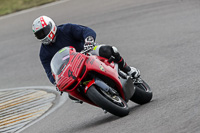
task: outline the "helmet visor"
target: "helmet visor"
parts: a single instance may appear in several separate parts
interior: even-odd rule
[[[42,39],[43,39],[50,33],[51,29],[51,23],[49,24],[45,27],[41,29],[36,32],[35,33],[36,38],[41,40]]]

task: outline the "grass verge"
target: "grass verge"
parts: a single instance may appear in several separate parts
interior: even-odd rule
[[[57,1],[55,0],[0,0],[0,16],[1,16],[15,12],[26,9],[37,6],[52,2]]]

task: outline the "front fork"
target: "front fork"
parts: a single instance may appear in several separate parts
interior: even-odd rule
[[[88,88],[89,88],[93,85],[96,85],[97,86],[104,91],[110,94],[111,94],[111,96],[117,95],[118,96],[119,96],[118,92],[113,89],[101,80],[97,78],[94,78],[85,86],[84,91],[86,95]]]

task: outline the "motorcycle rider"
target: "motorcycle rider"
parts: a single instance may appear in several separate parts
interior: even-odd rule
[[[39,54],[41,62],[49,79],[52,84],[55,84],[55,80],[52,75],[50,65],[51,60],[56,52],[58,51],[62,48],[68,46],[72,46],[77,50],[75,51],[79,52],[84,49],[85,50],[92,48],[94,49],[90,52],[93,54],[104,57],[109,59],[112,55],[115,59],[115,62],[119,64],[119,69],[120,69],[129,75],[134,78],[138,78],[140,76],[140,72],[136,68],[128,66],[120,55],[116,47],[107,45],[97,45],[95,46],[96,33],[90,28],[85,26],[74,24],[69,23],[60,25],[57,26],[54,21],[50,18],[46,16],[41,16],[37,18],[36,18],[33,23],[32,25],[32,29],[35,36],[42,44],[40,50],[40,54]]]

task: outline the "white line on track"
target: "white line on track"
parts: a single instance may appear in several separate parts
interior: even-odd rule
[[[14,132],[18,133],[37,122],[56,110],[59,107],[67,100],[68,95],[65,93],[63,93],[63,96],[60,96],[60,93],[55,90],[55,87],[41,86],[34,86],[32,87],[23,87],[19,88],[1,89],[0,92],[0,132]]]

